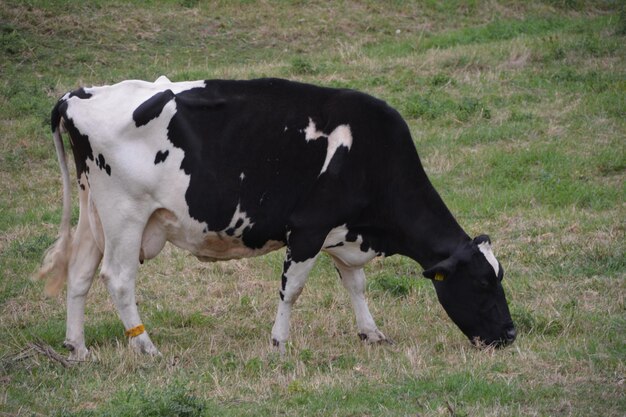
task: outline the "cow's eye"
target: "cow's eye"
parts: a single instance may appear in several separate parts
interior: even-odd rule
[[[498,281],[496,277],[492,275],[488,275],[488,276],[476,279],[475,284],[481,291],[485,291],[489,292],[495,290],[498,285]]]
[[[488,280],[486,279],[480,279],[476,280],[476,285],[481,289],[485,290],[489,288],[490,286],[490,284]]]

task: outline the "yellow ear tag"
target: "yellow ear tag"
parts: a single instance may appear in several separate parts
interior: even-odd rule
[[[443,274],[438,272],[438,273],[435,274],[434,279],[436,281],[442,281],[446,278],[445,277]]]

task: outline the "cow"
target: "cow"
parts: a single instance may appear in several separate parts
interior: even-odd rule
[[[501,282],[505,271],[494,256],[488,235],[471,238],[461,228],[432,185],[423,169],[408,127],[399,113],[383,101],[358,91],[323,87],[277,79],[172,82],[163,75],[154,82],[127,80],[113,85],[77,89],[64,95],[52,109],[51,126],[63,184],[63,208],[58,239],[48,250],[37,276],[46,280],[46,294],[57,295],[67,279],[67,323],[65,344],[72,360],[84,360],[89,353],[84,340],[84,303],[98,266],[134,350],[149,354],[159,354],[142,324],[135,299],[135,282],[139,264],[156,256],[168,241],[207,262],[259,256],[286,246],[276,317],[271,333],[272,344],[284,352],[292,309],[320,252],[330,255],[352,302],[360,339],[374,343],[388,340],[376,325],[366,304],[364,265],[376,257],[398,254],[411,258],[424,268],[423,276],[433,281],[438,299],[450,318],[475,345],[505,346],[517,337]],[[70,180],[61,133],[68,133],[76,168],[80,210],[76,230],[71,229]]]

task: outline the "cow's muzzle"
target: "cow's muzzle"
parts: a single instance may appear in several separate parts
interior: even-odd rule
[[[489,348],[487,347],[500,348],[505,347],[511,344],[515,341],[517,335],[517,331],[512,323],[506,326],[500,338],[491,340],[485,340],[478,336],[471,338],[471,342],[477,347],[482,348]]]

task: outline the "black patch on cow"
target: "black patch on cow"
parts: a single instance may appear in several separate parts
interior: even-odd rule
[[[356,233],[353,231],[348,231],[345,238],[347,242],[356,242],[358,238],[358,233]]]
[[[70,93],[68,99],[74,97],[76,97],[80,99],[87,99],[91,98],[93,94],[91,93],[87,93],[84,88],[80,88]]]
[[[364,239],[360,245],[360,250],[363,252],[367,252],[370,248],[370,243],[365,240]]]
[[[79,184],[79,185],[81,189],[81,190],[85,190],[86,189],[84,185],[83,184]]]
[[[361,341],[365,341],[369,339],[368,338],[367,334],[363,333],[358,333],[358,336]]]
[[[281,288],[283,292],[286,288],[287,278],[286,274],[283,273],[281,277]]]
[[[164,152],[162,151],[158,151],[155,157],[154,164],[157,165],[157,164],[165,161],[169,154],[169,150],[165,150]]]
[[[232,228],[227,228],[225,231],[225,233],[229,236],[233,236],[235,232],[236,229]]]
[[[102,154],[98,154],[98,156],[96,160],[95,159],[96,166],[102,170],[104,170],[110,177],[111,173],[111,167],[107,164],[103,155]]]
[[[281,301],[284,301],[284,295],[283,290],[279,290],[279,294]]]
[[[157,118],[161,113],[165,105],[175,97],[175,95],[170,89],[157,93],[145,101],[135,109],[132,116],[137,127],[139,127],[148,124],[153,119]]]
[[[63,102],[61,106],[59,106],[59,112],[65,121],[65,126],[69,134],[70,140],[72,146],[74,159],[76,166],[77,177],[80,178],[83,172],[86,176],[89,172],[89,168],[86,163],[87,159],[94,161],[93,152],[87,135],[82,134],[75,126],[72,119],[65,117],[65,112],[67,108],[67,102]]]

